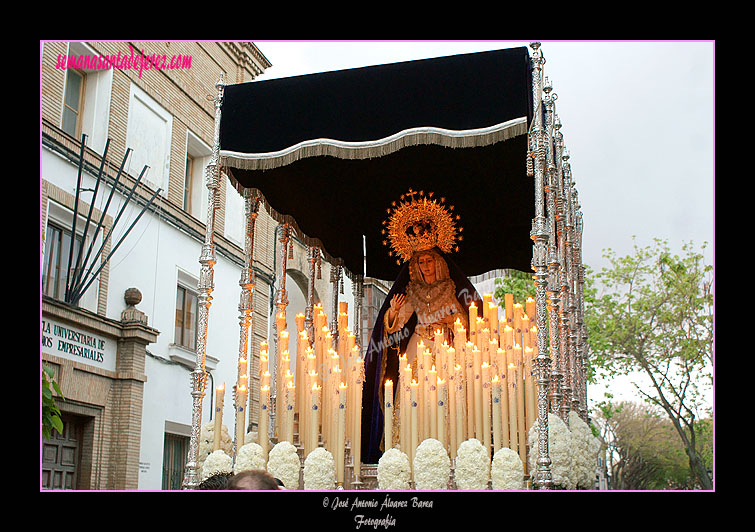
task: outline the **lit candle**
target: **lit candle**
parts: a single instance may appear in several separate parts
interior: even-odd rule
[[[501,399],[501,384],[498,375],[494,375],[491,383],[492,387],[492,413],[493,435],[493,455],[499,449],[504,446],[502,443],[502,430]]]
[[[295,399],[295,387],[292,380],[290,380],[286,385],[284,420],[284,431],[283,440],[293,444],[294,442],[293,431]]]
[[[474,385],[475,381],[474,376],[473,343],[467,342],[466,346],[465,363],[465,370],[466,380],[465,384],[466,390],[466,438],[472,438],[475,434],[474,423],[475,425],[475,396]]]
[[[243,445],[246,431],[246,414],[247,392],[247,379],[246,375],[242,375],[236,390],[237,394],[236,395],[236,434],[237,450]]]
[[[532,297],[528,297],[525,303],[525,311],[527,315],[531,317],[536,316],[536,301]]]
[[[213,451],[220,449],[222,429],[222,417],[224,401],[224,383],[216,387],[215,417],[214,422],[214,430]]]
[[[258,444],[262,447],[265,458],[267,457],[269,440],[268,436],[270,397],[270,385],[261,386],[260,393],[260,412],[258,432]]]
[[[446,394],[447,398],[446,412],[447,412],[448,437],[449,447],[451,451],[451,458],[455,458],[455,449],[459,444],[456,439],[456,392],[455,388],[457,379],[457,372],[455,358],[455,349],[449,346],[448,350],[447,369],[448,367]]]
[[[465,432],[464,399],[464,390],[463,379],[461,378],[462,372],[462,368],[459,364],[455,366],[456,372],[454,389],[455,393],[455,429],[456,435],[454,447],[457,448],[462,442],[466,440]],[[454,449],[454,458],[455,456],[456,450]]]
[[[474,429],[475,436],[478,440],[483,441],[482,432],[483,415],[482,404],[483,395],[481,373],[481,353],[475,345],[473,349],[474,371],[474,397],[475,405],[474,409],[475,413],[475,424]]]
[[[298,313],[296,316],[297,333],[300,333],[304,331],[305,327],[305,315],[302,313]]]
[[[310,434],[308,450],[307,455],[318,446],[319,424],[320,417],[321,397],[322,387],[315,383],[312,388],[310,407],[310,422],[309,426]]]
[[[516,366],[515,371],[517,390],[516,388],[517,404],[517,427],[519,436],[518,441],[518,449],[520,457],[525,464],[526,462],[526,433],[525,402],[524,385],[522,372],[521,351],[521,347],[515,345],[515,354],[517,346],[519,349],[519,357]]]
[[[353,462],[353,473],[355,480],[359,480],[361,472],[361,420],[362,390],[364,379],[364,361],[361,357],[357,357],[356,362],[356,376],[354,396],[354,402],[355,408],[352,409],[352,414],[354,417],[354,427],[351,453]]]
[[[446,428],[447,430],[446,421],[447,417],[446,413],[448,400],[447,399],[447,381],[438,377],[437,384],[437,425],[438,439],[445,448],[447,440],[446,435]]]
[[[534,383],[534,379],[532,374],[533,364],[533,349],[529,346],[525,348],[524,359],[524,376],[525,396],[526,406],[525,410],[527,419],[526,426],[531,427],[537,417]]]
[[[484,364],[486,362],[490,365],[490,350],[489,352],[490,344],[490,332],[488,328],[482,328],[479,335],[478,342],[479,348],[481,352],[481,360]]]
[[[499,325],[498,312],[498,307],[496,303],[490,302],[488,306],[488,318],[491,338],[498,338],[498,329]]]
[[[517,403],[516,390],[517,386],[516,377],[516,365],[510,362],[508,366],[507,376],[509,423],[509,448],[516,452],[518,451],[518,442],[517,433],[518,429],[517,418]]]
[[[384,430],[385,452],[393,447],[392,442],[393,412],[393,384],[391,379],[385,381],[384,390]]]
[[[344,482],[345,442],[345,432],[346,408],[347,386],[345,383],[341,382],[338,389],[338,394],[339,398],[338,405],[336,447],[336,481],[340,483]]]
[[[410,451],[408,455],[410,459],[410,466],[412,470],[412,478],[414,478],[414,459],[419,441],[418,422],[418,391],[419,385],[417,381],[413,380],[410,385],[411,417],[411,442],[409,447]]]
[[[429,387],[428,402],[428,407],[430,408],[429,425],[429,433],[428,437],[438,439],[437,412],[437,371],[434,365],[433,365],[428,373],[428,383]]]
[[[469,327],[470,341],[475,342],[476,338],[476,329],[475,329],[478,316],[477,308],[476,303],[472,302],[469,307]]]
[[[491,436],[490,421],[491,411],[490,404],[491,392],[490,371],[490,367],[488,363],[484,362],[481,367],[482,387],[482,435],[483,437],[481,441],[489,457],[490,456]]]

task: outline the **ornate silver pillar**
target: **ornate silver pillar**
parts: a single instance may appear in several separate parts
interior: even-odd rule
[[[211,161],[206,170],[206,185],[209,191],[205,237],[202,247],[199,262],[201,266],[198,287],[198,320],[196,342],[196,363],[191,375],[192,391],[192,427],[189,445],[189,452],[183,484],[184,489],[194,489],[199,485],[198,456],[199,451],[198,446],[201,432],[202,402],[204,397],[207,375],[205,369],[207,331],[208,327],[208,316],[214,287],[213,268],[216,261],[215,249],[213,241],[215,219],[221,175],[219,161],[219,132],[224,86],[222,73],[216,85],[214,139]]]
[[[253,299],[256,281],[252,266],[253,262],[254,234],[256,220],[260,203],[260,199],[256,190],[245,188],[243,193],[245,209],[245,245],[244,266],[241,271],[239,284],[240,288],[239,313],[240,334],[239,341],[239,358],[247,358],[246,375],[248,386],[248,397],[245,405],[236,405],[237,408],[242,407],[246,409],[244,420],[251,411],[250,406],[252,402],[251,375],[252,364],[250,359],[249,340],[249,332],[253,317],[254,304]],[[245,443],[237,441],[238,426],[234,432],[234,463],[238,451]],[[236,382],[240,382],[242,376],[240,364]],[[248,422],[242,433],[246,434],[248,427]]]
[[[543,106],[545,113],[545,130],[544,134],[547,171],[543,184],[546,198],[547,221],[549,230],[548,241],[548,280],[546,294],[547,298],[546,303],[549,316],[549,333],[551,352],[555,355],[551,357],[550,409],[552,413],[559,414],[561,399],[562,376],[560,372],[560,340],[559,336],[560,324],[558,311],[560,299],[560,295],[557,289],[560,267],[558,240],[559,234],[557,230],[558,216],[558,191],[556,171],[553,150],[553,140],[551,134],[553,126],[553,111],[556,95],[552,93],[552,87],[546,75],[543,90]]]
[[[364,280],[362,275],[356,275],[353,284],[352,288],[355,304],[354,320],[353,325],[356,345],[360,346],[360,351],[364,353],[364,347],[362,343],[362,312],[364,293]]]
[[[534,243],[532,265],[535,274],[537,323],[538,329],[538,354],[535,361],[537,375],[538,389],[537,407],[538,411],[538,447],[537,468],[533,481],[536,489],[552,489],[553,485],[548,446],[548,417],[549,408],[548,393],[550,381],[550,360],[548,352],[548,321],[546,313],[547,267],[547,255],[548,233],[545,214],[544,197],[545,145],[543,136],[542,115],[542,69],[544,59],[539,49],[541,44],[536,42],[530,45],[533,50],[533,102],[535,106],[534,120],[529,134],[529,138],[532,160],[530,164],[534,174],[535,188],[535,214],[530,235]]]
[[[564,422],[568,424],[568,416],[570,409],[571,386],[568,359],[568,314],[567,310],[568,300],[568,277],[567,273],[569,261],[567,247],[567,231],[569,211],[565,197],[565,190],[563,176],[563,137],[560,131],[560,122],[556,119],[555,128],[556,132],[554,137],[557,168],[556,172],[558,205],[557,210],[558,220],[557,225],[560,262],[558,279],[560,290],[559,321],[559,366],[561,390],[561,401],[558,413]]]

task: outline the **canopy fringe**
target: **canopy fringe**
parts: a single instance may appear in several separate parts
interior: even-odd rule
[[[363,159],[376,158],[393,153],[405,147],[429,144],[453,148],[468,148],[486,146],[525,134],[528,130],[525,116],[486,128],[458,131],[432,127],[411,128],[377,141],[353,142],[341,141],[330,139],[316,139],[305,141],[280,151],[264,153],[248,153],[220,150],[221,160],[225,166],[247,170],[268,170],[282,167],[304,158],[320,156],[330,156],[342,159]]]
[[[341,266],[347,277],[354,283],[361,274],[348,270],[344,265],[343,259],[334,256],[328,253],[320,239],[306,235],[301,229],[294,218],[290,215],[282,214],[275,210],[259,189],[252,189],[271,218],[279,224],[289,224],[293,235],[307,246],[319,248],[326,262],[335,266]],[[227,176],[232,186],[243,196],[245,188],[236,178],[233,174],[232,168],[226,167],[224,172]]]

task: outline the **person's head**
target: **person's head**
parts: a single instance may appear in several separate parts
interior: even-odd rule
[[[430,249],[416,252],[410,260],[410,277],[413,282],[431,284],[435,282],[449,277],[448,267],[445,261],[438,251],[434,249]]]
[[[426,283],[431,284],[436,280],[435,265],[435,259],[433,255],[429,253],[420,253],[418,260],[418,265],[424,279]]]
[[[276,490],[280,489],[274,477],[264,470],[248,470],[235,474],[228,483],[226,489],[231,490]]]
[[[232,473],[216,473],[203,481],[199,484],[198,489],[201,490],[222,490],[226,489],[229,482],[233,475]]]

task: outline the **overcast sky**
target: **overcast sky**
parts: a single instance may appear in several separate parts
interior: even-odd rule
[[[713,264],[714,230],[714,42],[587,42],[541,41],[546,63],[544,69],[558,95],[557,107],[584,218],[583,262],[597,271],[608,265],[601,252],[608,247],[621,256],[633,253],[633,235],[641,247],[652,244],[654,238],[667,239],[673,252],[680,253],[682,242],[692,242],[698,247],[707,241],[706,264]],[[514,41],[288,42],[254,41],[273,65],[259,80],[426,58],[529,45],[529,42]],[[616,399],[639,400],[631,383],[637,375],[590,387],[590,402],[603,400],[605,391],[613,392]]]
[[[713,264],[714,156],[714,42],[585,42],[541,41],[546,63],[544,69],[558,95],[557,107],[584,218],[583,261],[598,271],[606,264],[601,251],[609,247],[622,256],[632,252],[634,234],[640,246],[651,244],[654,237],[667,239],[673,251],[680,251],[681,242],[708,243],[706,261]],[[441,56],[530,45],[522,41],[304,41],[298,42],[254,41],[273,65],[259,80]]]

